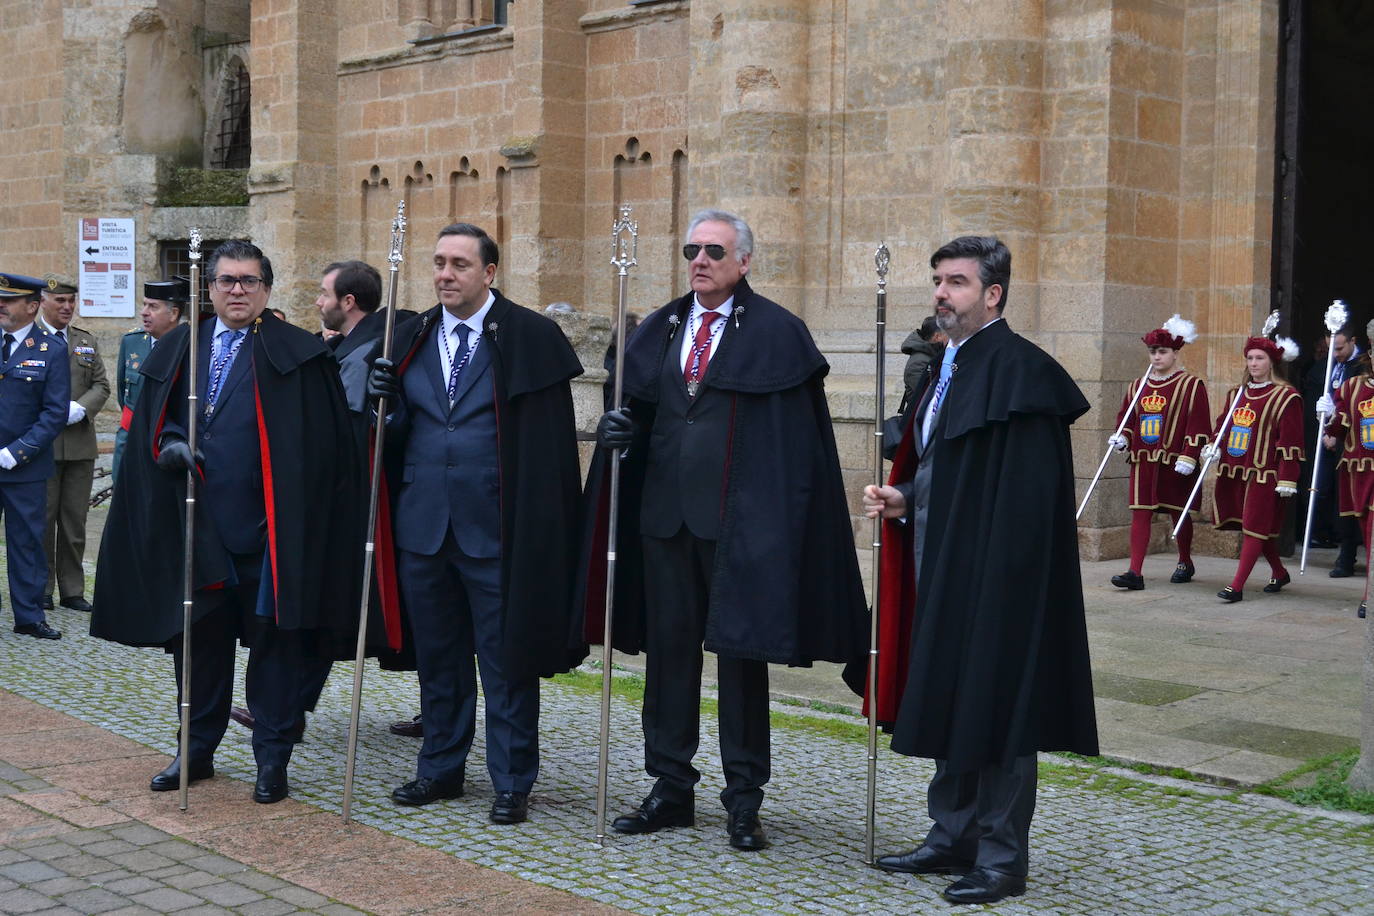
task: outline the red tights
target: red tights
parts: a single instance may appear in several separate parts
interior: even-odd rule
[[[1281,579],[1288,574],[1279,556],[1277,538],[1259,538],[1244,534],[1241,549],[1238,570],[1230,588],[1241,592],[1261,553],[1270,564],[1272,578]]]
[[[1133,509],[1130,539],[1130,570],[1140,576],[1150,540],[1152,522],[1155,511],[1150,509]],[[1177,536],[1178,562],[1184,565],[1192,565],[1190,549],[1193,535],[1193,525],[1190,515],[1184,522]],[[1179,518],[1179,512],[1170,510],[1169,515],[1171,522],[1176,525]]]

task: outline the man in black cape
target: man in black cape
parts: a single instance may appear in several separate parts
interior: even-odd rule
[[[160,646],[173,653],[180,689],[182,660],[185,475],[189,466],[198,468],[194,556],[190,760],[177,758],[151,781],[153,791],[177,789],[183,765],[192,781],[213,776],[213,757],[229,719],[236,639],[251,647],[246,684],[258,770],[254,800],[275,803],[288,793],[286,770],[303,715],[299,702],[302,660],[320,654],[350,655],[361,583],[359,564],[350,561],[361,544],[365,482],[335,362],[320,339],[265,312],[273,278],[270,261],[252,244],[233,240],[215,250],[207,264],[216,316],[201,323],[197,388],[200,411],[195,450],[186,441],[188,326],[171,330],[141,368],[145,376],[101,545],[91,635],[135,646]]]
[[[752,290],[746,280],[754,239],[746,222],[726,211],[706,210],[693,216],[684,248],[693,293],[671,302],[645,319],[626,346],[623,380],[629,407],[605,413],[597,431],[602,449],[629,447],[622,461],[614,645],[624,652],[648,651],[644,714],[646,770],[657,782],[640,807],[612,824],[621,833],[644,833],[694,823],[694,790],[703,646],[718,656],[721,749],[730,845],[755,851],[768,845],[758,814],[770,769],[767,664],[808,665],[817,660],[847,661],[867,650],[867,614],[823,381],[828,366],[801,320]],[[599,449],[588,478],[587,577],[583,594],[589,639],[598,642],[604,613],[606,508],[602,500],[609,453]]]
[[[1011,253],[994,237],[962,237],[933,254],[936,317],[950,338],[941,365],[928,372],[895,459],[889,486],[865,488],[864,504],[869,516],[884,516],[877,717],[894,725],[892,748],[900,754],[935,758],[937,768],[927,795],[933,824],[922,845],[908,853],[879,857],[878,867],[893,872],[964,874],[943,893],[952,903],[984,903],[1023,893],[1028,869],[1028,831],[1035,804],[1037,750],[1067,750],[1090,755],[1098,751],[1074,512],[1074,482],[1069,426],[1089,406],[1067,373],[1043,351],[1012,331],[1001,318],[1010,281]]]
[[[570,382],[583,368],[559,327],[548,318],[512,302],[491,287],[498,266],[499,248],[485,231],[467,222],[441,229],[433,257],[437,305],[397,331],[395,362],[377,359],[370,377],[371,392],[388,398],[387,463],[397,570],[419,670],[423,739],[414,779],[394,789],[391,798],[400,805],[423,805],[464,794],[465,764],[475,736],[477,657],[485,703],[488,772],[495,795],[489,814],[492,823],[511,824],[526,820],[529,794],[538,773],[539,678],[571,669],[587,653],[571,603],[576,559],[580,480]]]

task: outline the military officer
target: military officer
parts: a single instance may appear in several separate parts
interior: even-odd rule
[[[41,603],[47,570],[42,543],[46,479],[54,473],[52,443],[68,419],[70,389],[64,344],[35,321],[39,308],[42,280],[15,274],[0,274],[0,423],[0,510],[4,517],[8,579],[16,633],[44,639],[60,639],[61,633],[47,623]]]
[[[87,520],[97,447],[94,419],[109,397],[110,386],[94,335],[71,324],[76,305],[77,287],[72,278],[50,273],[44,276],[39,322],[67,346],[70,370],[70,399],[65,427],[58,435],[52,448],[56,471],[47,481],[44,544],[49,569],[43,607],[51,609],[54,583],[58,586],[59,603],[68,609],[89,612],[92,606],[84,597],[85,576],[82,563],[84,552]]]
[[[132,416],[144,378],[139,369],[158,340],[181,321],[190,298],[189,280],[174,276],[171,280],[145,282],[141,318],[142,326],[125,333],[121,339],[117,363],[115,393],[122,413],[113,458],[113,473],[117,473]]]

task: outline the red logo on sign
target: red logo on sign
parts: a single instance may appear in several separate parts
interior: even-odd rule
[[[99,224],[98,219],[82,218],[81,223],[82,241],[98,241],[100,237]]]

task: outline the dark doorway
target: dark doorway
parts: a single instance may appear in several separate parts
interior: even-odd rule
[[[1274,305],[1284,310],[1288,333],[1297,338],[1305,353],[1315,355],[1314,344],[1323,333],[1322,316],[1334,298],[1344,300],[1362,337],[1366,323],[1374,316],[1374,287],[1370,275],[1370,246],[1374,239],[1374,4],[1365,0],[1284,0],[1281,10],[1281,53],[1278,93],[1278,129],[1273,277]]]

